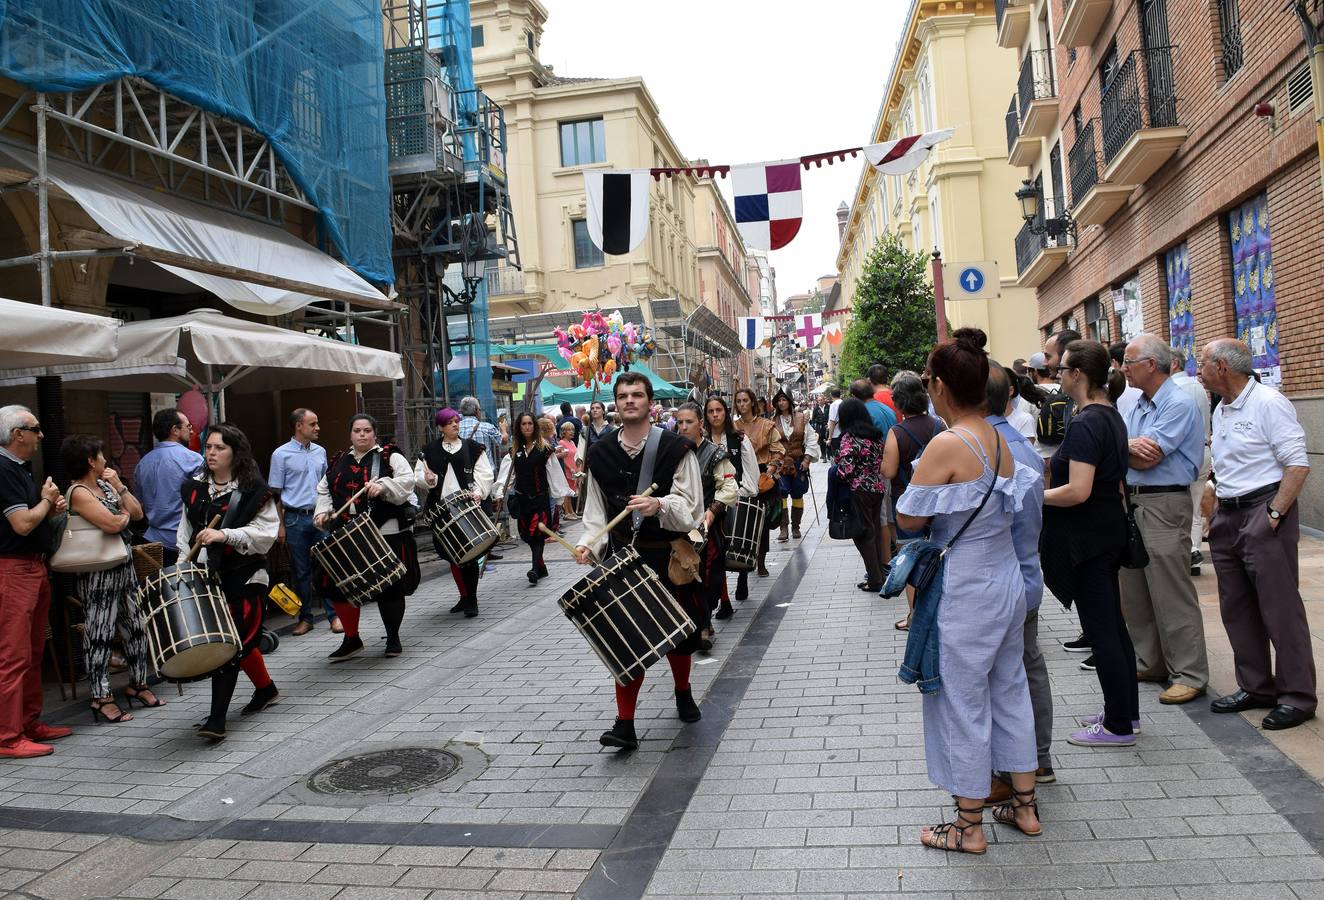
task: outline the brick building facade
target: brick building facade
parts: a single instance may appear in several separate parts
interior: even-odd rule
[[[1032,259],[1042,273],[1040,252],[1060,256],[1036,285],[1041,333],[1047,334],[1068,325],[1104,341],[1127,338],[1141,329],[1166,337],[1175,346],[1198,350],[1213,338],[1236,334],[1253,346],[1258,370],[1294,400],[1309,436],[1312,457],[1324,452],[1324,308],[1324,198],[1303,36],[1297,20],[1282,4],[1239,0],[1037,0],[1049,23],[1061,148],[1043,154],[1029,167],[1031,180],[1063,191],[1059,202],[1077,220],[1076,240],[1037,237]],[[1323,472],[1312,479],[1303,498],[1303,522],[1324,528]]]

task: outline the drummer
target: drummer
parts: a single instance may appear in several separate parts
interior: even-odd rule
[[[758,461],[751,442],[733,424],[728,405],[723,398],[714,396],[705,402],[705,432],[709,440],[725,450],[736,472],[739,498],[749,498],[758,494]],[[720,596],[715,618],[719,620],[729,619],[734,613],[729,597],[725,563],[723,559],[723,568],[719,584]]]
[[[402,652],[399,632],[406,606],[406,598],[417,586],[419,578],[417,551],[410,528],[416,514],[412,505],[415,482],[414,471],[401,451],[392,444],[378,445],[376,423],[372,416],[360,413],[351,418],[351,447],[335,456],[318,485],[314,524],[322,530],[342,526],[360,513],[366,513],[378,526],[387,543],[405,566],[406,575],[374,596],[386,633],[385,657],[396,657]],[[346,601],[328,576],[323,572],[321,588],[332,598],[334,608],[344,627],[342,645],[328,656],[332,663],[341,662],[360,653],[364,646],[359,634],[360,608]],[[364,498],[353,504],[345,505],[367,483]],[[338,522],[331,522],[332,513],[346,507]]]
[[[504,486],[513,485],[513,505],[517,507],[519,536],[531,549],[531,567],[527,574],[528,581],[534,585],[549,574],[544,561],[545,545],[548,539],[538,525],[550,526],[552,505],[550,484],[561,465],[553,449],[542,436],[538,420],[530,413],[525,412],[516,417],[512,431],[511,452],[503,462],[498,482]]]
[[[704,546],[700,553],[700,585],[701,611],[705,616],[700,633],[700,650],[705,654],[711,650],[713,638],[710,615],[719,605],[726,576],[725,558],[726,546],[723,523],[727,508],[734,504],[738,497],[738,478],[736,470],[725,449],[706,439],[703,429],[703,411],[695,402],[685,402],[676,411],[678,433],[693,442],[701,474],[704,510],[703,516]]]
[[[204,546],[196,560],[216,574],[242,643],[238,657],[211,675],[212,692],[210,714],[197,733],[216,742],[226,737],[226,716],[241,667],[256,689],[241,715],[255,714],[275,702],[280,694],[267,671],[262,654],[257,645],[261,629],[264,599],[269,582],[265,555],[275,542],[281,525],[275,499],[260,473],[248,439],[236,426],[224,422],[209,429],[204,450],[204,467],[184,481],[181,488],[183,509],[176,540],[180,560],[186,559],[195,540]],[[221,518],[218,528],[207,527],[218,514]]]
[[[691,617],[702,622],[701,602],[695,585],[678,586],[669,580],[670,542],[697,528],[703,519],[703,492],[698,462],[691,450],[693,445],[681,436],[650,424],[649,412],[653,394],[652,383],[641,373],[628,371],[618,376],[614,389],[616,409],[621,426],[597,442],[588,454],[586,500],[583,518],[585,542],[576,547],[576,559],[582,564],[590,564],[594,553],[601,559],[631,544]],[[689,684],[692,653],[700,646],[698,630],[667,655],[674,681],[677,710],[682,721],[693,722],[702,718]],[[600,736],[601,745],[632,750],[639,746],[634,727],[635,708],[644,675],[627,685],[616,685],[617,716],[614,727]],[[657,449],[650,481],[659,487],[651,496],[640,496],[639,482],[648,441],[656,439]],[[625,510],[634,512],[608,534],[602,533],[609,521]]]
[[[761,403],[751,389],[743,388],[736,391],[734,397],[737,414],[735,427],[743,433],[751,444],[758,463],[759,500],[765,507],[765,527],[761,535],[757,569],[759,577],[769,577],[766,561],[769,545],[768,522],[775,508],[780,506],[781,500],[777,479],[781,469],[784,447],[773,422],[761,414]],[[742,601],[748,597],[748,572],[741,572],[739,576],[736,599]]]
[[[488,455],[483,446],[473,440],[459,437],[461,414],[452,408],[443,408],[436,413],[435,420],[440,430],[440,437],[426,445],[422,450],[414,471],[416,483],[429,489],[424,505],[424,514],[436,507],[442,498],[461,491],[467,491],[476,503],[488,497],[493,481],[493,469]],[[477,616],[477,588],[480,575],[480,560],[475,559],[461,566],[451,563],[450,568],[459,591],[459,602],[451,608],[450,613],[462,612],[469,618]],[[433,545],[439,557],[448,562],[440,541],[433,535]]]

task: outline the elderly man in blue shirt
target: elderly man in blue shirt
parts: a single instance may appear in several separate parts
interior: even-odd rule
[[[270,488],[277,493],[281,508],[280,539],[287,546],[296,591],[302,601],[298,622],[291,633],[296,636],[306,634],[314,629],[315,588],[310,548],[325,536],[313,523],[317,497],[315,489],[327,470],[328,459],[325,449],[315,442],[320,435],[320,424],[316,412],[306,408],[297,408],[290,414],[290,421],[293,434],[290,440],[276,449],[272,455],[268,483]],[[330,600],[323,596],[322,605],[333,633],[341,633],[343,629]]]
[[[145,539],[162,544],[163,565],[169,566],[177,562],[176,538],[183,509],[181,488],[185,479],[204,465],[202,456],[188,447],[194,432],[188,418],[175,407],[155,413],[152,422],[153,434],[158,443],[138,463],[133,471],[134,492],[143,506],[148,523]]]
[[[1142,394],[1125,417],[1129,440],[1127,490],[1150,560],[1145,569],[1121,569],[1122,611],[1135,648],[1139,680],[1172,683],[1159,696],[1160,703],[1181,704],[1205,694],[1209,672],[1202,616],[1190,573],[1192,509],[1189,490],[1199,474],[1204,452],[1203,416],[1193,398],[1170,379],[1172,353],[1166,342],[1153,334],[1140,334],[1128,344],[1121,371]]]
[[[1026,591],[1023,658],[1034,717],[1038,758],[1036,779],[1040,784],[1056,781],[1050,753],[1053,720],[1052,693],[1046,663],[1038,644],[1038,614],[1043,595],[1044,585],[1040,563],[1039,544],[1043,513],[1043,482],[1039,479],[1028,491],[1021,511],[1012,520],[1012,539]],[[1006,417],[1014,402],[1007,370],[991,359],[987,390],[987,421],[1004,437],[1015,460],[1037,471],[1043,467],[1042,459],[1034,446]],[[989,803],[1003,803],[1011,798],[1011,780],[1000,777],[994,781]]]

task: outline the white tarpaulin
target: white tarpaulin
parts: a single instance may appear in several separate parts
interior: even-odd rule
[[[226,389],[241,393],[259,393],[283,390],[403,379],[400,355],[274,326],[230,318],[214,310],[197,310],[184,316],[131,323],[119,328],[119,355],[110,363],[51,367],[49,374],[63,376],[66,390],[92,390],[181,392],[196,384],[211,393]],[[0,385],[28,382],[35,373],[10,372]]]
[[[0,298],[0,369],[28,368],[60,365],[86,361],[101,361],[115,359],[120,321],[113,318],[87,314],[39,304]]]
[[[153,247],[196,259],[332,289],[381,303],[385,296],[345,265],[280,228],[137,185],[53,157],[48,159],[49,175],[56,185],[76,201],[105,232],[122,241]],[[161,263],[155,263],[175,275],[193,283],[239,309],[258,315],[274,316],[289,313],[321,298],[297,291],[261,285]],[[34,173],[38,162],[33,154],[6,146],[3,152]]]

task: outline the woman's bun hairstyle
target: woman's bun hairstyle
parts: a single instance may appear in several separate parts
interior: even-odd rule
[[[983,351],[987,344],[987,336],[981,329],[972,327],[963,327],[956,330],[953,336],[953,340],[964,349],[974,352]]]

